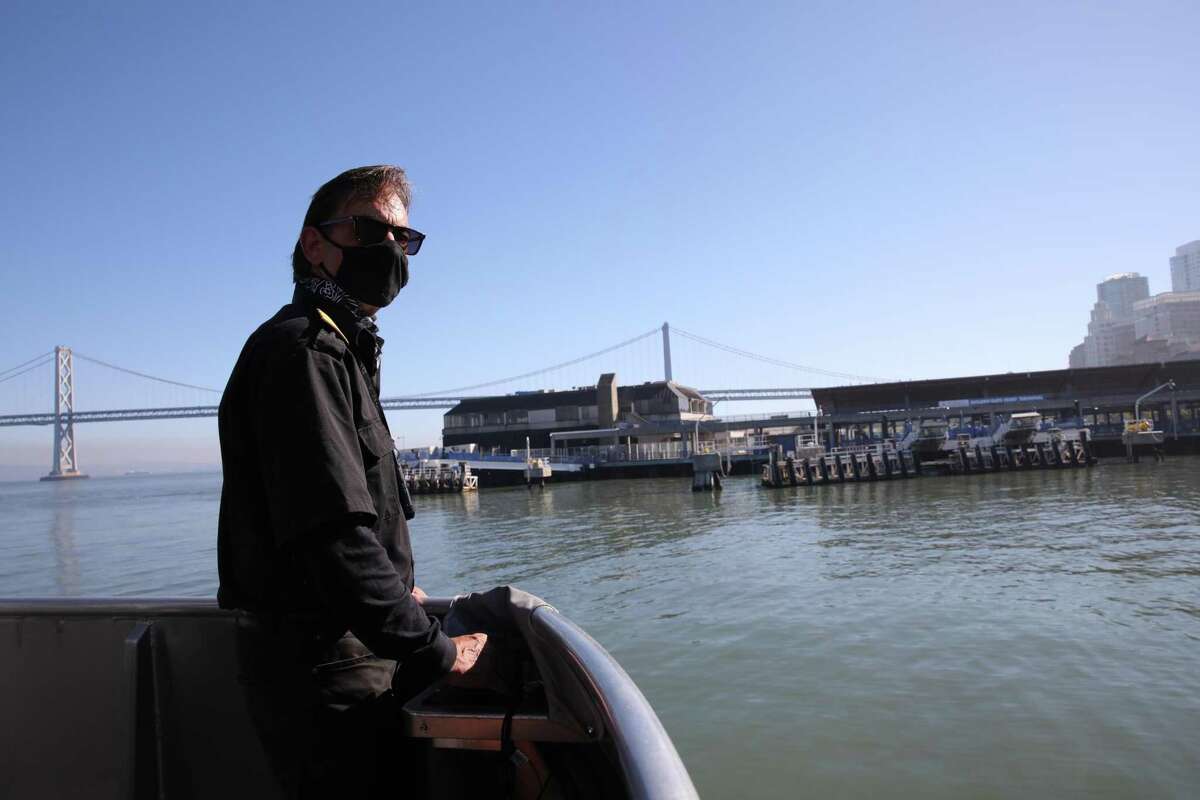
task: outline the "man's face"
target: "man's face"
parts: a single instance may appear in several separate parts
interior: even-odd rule
[[[366,216],[378,219],[392,225],[408,227],[408,212],[397,195],[389,194],[370,201],[352,200],[329,217],[334,219],[351,216]],[[304,228],[301,234],[301,243],[303,251],[310,264],[314,265],[314,274],[326,274],[330,277],[336,276],[341,266],[342,252],[325,239],[315,227],[309,226]],[[353,222],[346,221],[324,228],[325,235],[338,245],[346,247],[360,246],[354,235]],[[395,240],[390,230],[386,236],[386,240]]]

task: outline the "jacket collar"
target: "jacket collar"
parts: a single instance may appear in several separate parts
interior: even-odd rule
[[[355,313],[348,307],[303,284],[298,284],[293,294],[293,303],[318,311],[341,337],[349,344],[356,354],[372,373],[376,372],[384,340],[379,336],[377,324],[373,318]]]

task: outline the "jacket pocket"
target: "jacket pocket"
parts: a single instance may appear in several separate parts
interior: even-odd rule
[[[324,707],[333,710],[345,710],[373,697],[377,697],[389,691],[397,666],[395,661],[377,658],[365,645],[352,636],[345,636],[337,644],[334,660],[315,665],[311,670]]]
[[[364,456],[373,462],[393,452],[394,442],[386,427],[381,422],[373,420],[365,423],[357,428],[357,433]]]

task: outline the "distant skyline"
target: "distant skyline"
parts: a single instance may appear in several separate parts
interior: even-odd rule
[[[379,318],[385,339],[385,393],[405,394],[484,381],[562,361],[661,325],[663,321],[763,355],[847,373],[909,378],[1060,368],[1087,321],[1095,284],[1109,274],[1135,271],[1166,287],[1174,248],[1200,238],[1200,109],[1195,100],[1200,6],[1187,2],[979,6],[871,3],[847,7],[765,2],[736,13],[724,4],[399,8],[385,3],[207,8],[135,3],[6,5],[0,23],[19,34],[0,55],[6,191],[0,201],[0,259],[10,297],[0,370],[61,344],[125,367],[220,389],[248,333],[291,296],[287,262],[308,198],[320,183],[349,166],[392,161],[407,168],[416,188],[411,223],[429,235],[408,288]],[[215,420],[80,426],[81,459],[91,471],[216,464]],[[49,430],[0,428],[0,478],[41,474],[49,465]],[[441,413],[396,412],[388,417],[407,445],[435,442]],[[681,345],[675,375],[685,383],[709,383],[707,356]],[[122,397],[129,385],[93,369],[87,403]],[[24,378],[0,384],[0,414],[38,397]],[[614,368],[633,379],[649,377],[653,353],[629,353]],[[742,386],[781,374],[721,363]],[[795,372],[785,375],[799,385],[831,382]]]

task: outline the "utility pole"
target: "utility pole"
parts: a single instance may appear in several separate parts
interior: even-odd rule
[[[665,380],[672,381],[672,370],[670,344],[670,331],[668,322],[664,322],[662,328],[664,370]]]
[[[71,348],[59,346],[55,348],[55,373],[54,377],[55,407],[55,431],[53,449],[53,460],[51,472],[42,478],[43,482],[84,478],[89,477],[79,471],[73,431],[73,366]]]

